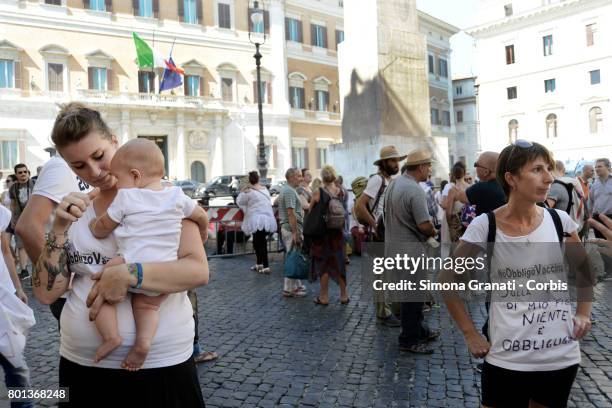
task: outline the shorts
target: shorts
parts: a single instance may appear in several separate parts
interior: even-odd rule
[[[60,408],[98,408],[119,407],[142,408],[206,408],[204,403],[196,367],[192,357],[182,363],[172,366],[148,369],[143,369],[133,372],[121,369],[111,369],[82,366],[60,356],[59,371],[59,386],[69,388],[69,402],[58,403]]]
[[[566,408],[572,385],[575,379],[579,364],[573,365],[563,369],[552,371],[518,371],[506,369],[484,362],[481,379],[482,391],[482,404],[487,407],[504,408],[528,408],[530,399],[549,408]]]

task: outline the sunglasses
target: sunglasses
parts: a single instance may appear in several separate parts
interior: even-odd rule
[[[527,149],[533,147],[533,143],[523,139],[518,139],[511,145],[513,146],[509,155],[506,161],[506,167],[507,167],[517,147],[523,149]]]
[[[29,172],[25,171],[21,171],[17,172],[17,174],[26,174]]]
[[[486,167],[481,165],[477,162],[475,162],[473,166],[475,168],[480,168],[488,170],[490,170]]]

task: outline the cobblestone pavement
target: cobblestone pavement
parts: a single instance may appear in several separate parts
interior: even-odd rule
[[[479,403],[479,375],[474,369],[476,362],[469,356],[461,334],[454,327],[444,307],[435,308],[425,316],[431,327],[443,329],[441,339],[434,344],[435,352],[431,357],[399,353],[397,346],[398,329],[376,326],[372,303],[360,299],[359,258],[354,258],[349,270],[350,305],[340,305],[337,286],[331,285],[330,305],[326,307],[313,305],[313,298],[318,291],[317,285],[308,285],[309,295],[305,298],[286,299],[281,296],[282,274],[280,268],[280,256],[276,255],[272,264],[273,273],[269,276],[255,274],[248,269],[254,260],[249,257],[217,259],[209,261],[212,273],[210,285],[198,289],[200,313],[200,338],[205,349],[216,351],[221,357],[215,362],[199,365],[198,372],[207,407],[349,407],[476,407]],[[612,407],[612,281],[598,285],[593,317],[598,322],[582,344],[583,360],[571,396],[570,407]],[[57,326],[47,307],[32,301],[38,322],[31,332],[26,352],[34,387],[57,387],[58,339]],[[482,320],[482,306],[472,304],[471,311],[476,320]],[[54,401],[40,401],[38,406],[54,406]]]

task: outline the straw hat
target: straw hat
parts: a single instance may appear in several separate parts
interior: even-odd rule
[[[429,150],[423,149],[417,149],[408,154],[405,165],[416,165],[430,163],[436,162],[433,158],[432,154]]]
[[[401,161],[403,160],[408,156],[404,155],[400,155],[395,147],[396,146],[386,146],[381,148],[380,153],[380,158],[374,162],[374,165],[379,165],[379,163],[385,160],[390,159],[398,159]]]

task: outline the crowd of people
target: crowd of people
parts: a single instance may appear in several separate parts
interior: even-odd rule
[[[97,395],[102,406],[113,405],[114,393],[100,393],[99,389],[125,390],[125,405],[154,407],[205,406],[194,363],[215,359],[215,352],[202,352],[199,345],[196,287],[207,284],[209,275],[204,248],[209,228],[206,213],[176,187],[162,186],[163,155],[153,143],[140,138],[121,145],[97,111],[75,102],[62,107],[50,135],[59,153],[31,178],[27,166],[19,163],[7,178],[0,211],[1,247],[0,277],[4,288],[25,305],[28,301],[21,282],[31,282],[34,297],[51,307],[60,331],[59,385],[70,388],[70,401],[59,404],[66,407],[90,406],[92,395]],[[551,153],[541,144],[518,140],[500,153],[483,151],[474,164],[476,183],[462,162],[452,165],[448,180],[435,187],[430,178],[435,159],[428,149],[417,149],[405,155],[392,146],[384,146],[373,162],[378,172],[351,181],[349,189],[333,167],[325,164],[315,179],[309,169],[289,168],[276,202],[279,216],[276,220],[269,191],[261,184],[257,171],[250,172],[246,181],[235,180],[236,202],[245,215],[240,228],[246,236],[252,236],[256,260],[252,270],[265,276],[271,273],[268,251],[269,236],[278,232],[286,252],[299,251],[310,260],[305,277],[285,276],[281,294],[287,298],[307,297],[306,279],[320,282],[313,302],[322,308],[330,304],[330,278],[339,286],[339,304],[348,305],[347,268],[350,253],[362,254],[366,242],[406,245],[417,243],[442,251],[441,256],[461,256],[481,251],[487,242],[554,242],[579,243],[589,239],[592,226],[608,273],[612,272],[612,249],[607,245],[612,235],[612,187],[610,161],[604,158],[584,167],[577,178],[566,177],[563,163],[554,161]],[[445,299],[450,314],[465,337],[470,353],[485,360],[482,369],[482,401],[485,406],[524,406],[531,401],[546,406],[565,406],[580,360],[579,341],[590,329],[591,302],[578,301],[574,312],[569,304],[562,306],[572,318],[571,323],[559,320],[550,330],[572,340],[538,353],[507,353],[501,339],[528,338],[534,334],[515,317],[527,306],[520,303],[511,313],[493,302],[485,328],[479,332],[460,299]],[[432,344],[442,333],[426,324],[424,314],[432,302],[394,302],[378,299],[375,303],[376,321],[382,326],[401,329],[398,338],[400,351],[421,354],[433,354]],[[3,352],[0,356],[8,387],[29,387],[28,367],[23,358],[10,360]],[[522,268],[525,255],[492,251],[491,267],[502,264]],[[20,336],[26,331],[3,327],[4,333]],[[145,391],[153,387],[173,390],[153,395]],[[552,251],[547,255],[553,262],[564,253]]]

